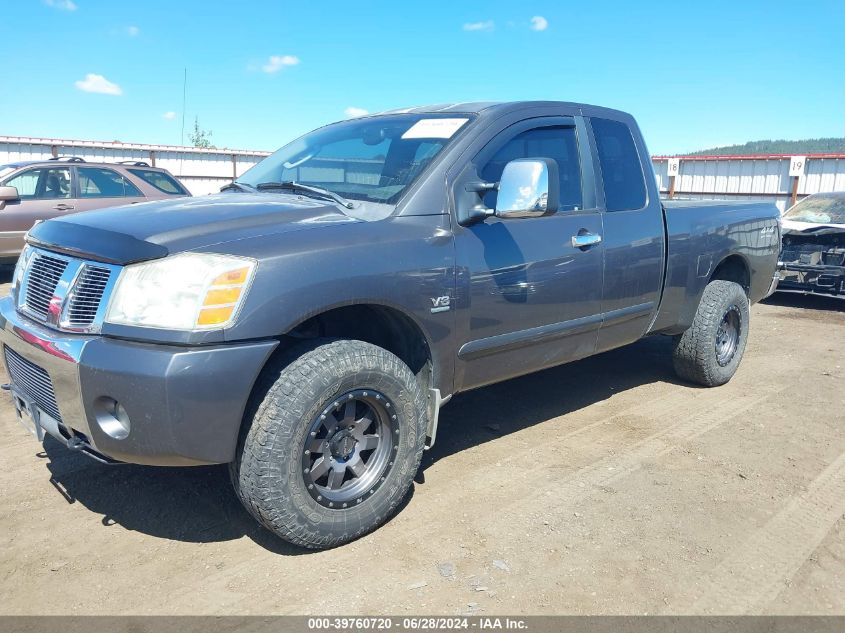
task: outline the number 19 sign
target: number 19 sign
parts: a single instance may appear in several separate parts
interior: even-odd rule
[[[805,172],[806,160],[806,156],[792,156],[790,160],[789,173],[789,177],[798,177],[803,176]]]

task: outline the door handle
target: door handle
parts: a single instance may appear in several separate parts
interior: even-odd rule
[[[572,236],[571,241],[573,247],[582,249],[586,249],[597,244],[601,243],[602,239],[600,235],[595,234],[585,231],[584,231]]]
[[[62,203],[60,203],[53,207],[54,210],[62,211],[69,210],[73,210],[75,206],[71,205],[69,205]]]

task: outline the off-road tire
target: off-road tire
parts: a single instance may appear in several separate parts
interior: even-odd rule
[[[722,280],[716,280],[709,283],[705,289],[691,327],[681,335],[676,337],[674,342],[673,361],[675,372],[682,379],[708,387],[723,385],[733,377],[743,356],[749,334],[749,304],[747,296],[739,284]],[[720,333],[720,328],[730,311],[738,315],[739,327],[735,348],[729,358],[723,358],[721,363],[717,351],[717,337]]]
[[[330,548],[353,540],[375,529],[389,518],[406,495],[421,462],[427,427],[427,413],[423,391],[409,367],[393,354],[372,344],[354,340],[318,339],[298,346],[271,363],[262,373],[246,412],[235,458],[230,465],[230,476],[237,495],[248,511],[265,527],[286,541],[311,549]],[[377,390],[383,401],[391,401],[392,437],[397,440],[391,447],[392,462],[379,484],[345,507],[330,508],[316,500],[301,466],[314,422],[346,393],[366,393],[366,389]]]

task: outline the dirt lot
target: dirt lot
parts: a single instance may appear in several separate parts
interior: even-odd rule
[[[712,391],[677,383],[671,371],[668,339],[653,339],[591,359],[457,397],[443,412],[438,445],[424,458],[424,468],[402,512],[378,532],[332,552],[308,553],[289,547],[258,528],[233,497],[224,467],[181,469],[101,466],[48,441],[43,449],[16,424],[10,402],[0,403],[0,496],[0,613],[266,614],[491,613],[528,614],[845,613],[845,302],[778,296],[754,308],[751,341],[739,373],[729,385]]]

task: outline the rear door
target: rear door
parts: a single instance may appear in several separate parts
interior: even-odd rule
[[[662,291],[665,241],[661,204],[656,191],[655,180],[651,171],[645,173],[643,165],[651,162],[632,117],[625,115],[613,120],[609,118],[590,117],[597,176],[601,185],[598,190],[604,212],[604,281],[602,305],[603,320],[596,351],[611,349],[637,340],[645,334],[656,312]]]
[[[4,209],[0,212],[0,257],[6,258],[16,256],[23,248],[25,234],[35,223],[73,212],[76,205],[73,193],[70,167],[65,166],[35,167],[24,170],[5,181],[2,185],[16,187],[20,196],[18,200],[7,202]]]
[[[91,167],[74,166],[77,177],[78,197],[75,211],[83,211],[140,202],[145,200],[143,193],[132,183],[126,178],[115,170],[105,167]]]
[[[522,374],[594,353],[600,321],[603,246],[600,242],[580,249],[573,244],[573,236],[588,234],[602,236],[602,215],[596,207],[586,131],[573,117],[546,117],[522,121],[498,134],[472,163],[480,167],[474,179],[497,183],[507,162],[520,158],[548,158],[557,161],[560,183],[560,210],[545,217],[503,219],[492,217],[466,227],[458,227],[455,233],[456,249],[469,277],[469,321],[466,339],[460,346],[458,372],[464,390]],[[496,205],[496,190],[485,193],[482,204],[489,209]],[[586,161],[590,177],[583,177],[582,167]]]

